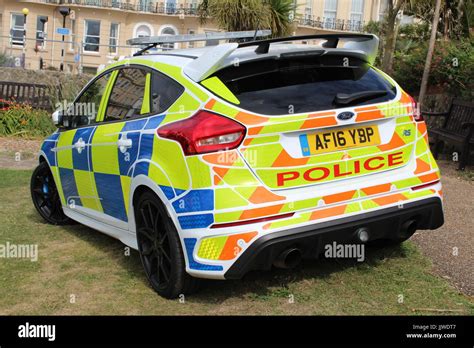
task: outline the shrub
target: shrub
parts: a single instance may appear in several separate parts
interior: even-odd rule
[[[43,110],[33,109],[31,106],[13,103],[7,110],[0,110],[0,135],[3,136],[38,137],[44,137],[52,133],[56,129],[48,112]]]
[[[469,40],[463,40],[459,41],[438,41],[436,44],[430,71],[430,76],[428,84],[430,89],[440,89],[454,96],[470,99],[474,96],[474,61],[472,58],[474,55],[474,42]],[[396,51],[394,58],[394,67],[393,78],[409,93],[414,94],[418,94],[423,73],[427,50],[428,43],[424,43],[405,51]]]

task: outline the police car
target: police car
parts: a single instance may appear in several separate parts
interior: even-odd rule
[[[239,279],[251,270],[267,270],[273,266],[292,268],[303,258],[317,257],[328,243],[401,243],[419,229],[435,229],[443,225],[442,194],[439,169],[429,149],[426,126],[413,99],[391,78],[373,66],[378,44],[377,36],[349,34],[319,35],[234,42],[255,35],[245,32],[206,35],[136,38],[129,43],[142,47],[134,56],[110,65],[87,84],[69,108],[52,114],[59,128],[41,146],[39,165],[32,175],[31,188],[34,205],[44,220],[57,225],[78,222],[118,239],[139,252],[147,278],[155,291],[168,298],[193,292],[199,284],[198,278]],[[217,46],[157,52],[154,48],[161,44],[210,39],[233,39]]]

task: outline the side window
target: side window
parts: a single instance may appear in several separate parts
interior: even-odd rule
[[[155,71],[154,70],[152,77],[151,90],[152,111],[154,114],[161,113],[168,109],[178,98],[184,91],[184,87],[178,83],[164,75]]]
[[[98,113],[101,100],[105,92],[107,84],[111,75],[111,71],[95,80],[92,84],[90,84],[70,107],[66,111],[65,115],[63,115],[64,121],[64,125],[71,128],[90,125],[96,123],[96,118]]]
[[[105,116],[105,121],[111,121],[132,118],[148,112],[142,112],[142,106],[144,98],[147,76],[148,72],[137,68],[125,68],[120,70],[113,87],[110,95]],[[149,107],[144,109],[148,111]]]

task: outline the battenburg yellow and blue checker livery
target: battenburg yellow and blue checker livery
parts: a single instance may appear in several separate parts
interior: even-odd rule
[[[376,36],[346,34],[262,40],[143,54],[164,39],[141,38],[135,44],[152,44],[135,56],[110,65],[88,84],[68,110],[54,113],[60,128],[42,144],[39,166],[32,177],[32,197],[38,212],[50,222],[58,224],[75,220],[119,239],[128,246],[139,250],[145,271],[152,287],[162,296],[173,297],[195,290],[198,278],[231,279],[240,278],[251,270],[295,266],[301,258],[317,257],[328,243],[369,243],[376,241],[401,243],[419,229],[435,229],[443,224],[442,195],[439,170],[429,148],[427,129],[414,100],[388,76],[372,66],[378,43]]]

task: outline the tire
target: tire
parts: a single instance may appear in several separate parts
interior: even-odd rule
[[[44,220],[50,224],[55,225],[64,225],[71,224],[72,220],[65,215],[62,207],[58,191],[56,186],[50,169],[47,162],[42,162],[37,166],[32,175],[30,184],[30,188],[32,200],[37,211]]]
[[[188,295],[198,290],[200,283],[200,279],[192,277],[186,272],[185,265],[185,261],[178,233],[172,221],[168,216],[165,208],[157,196],[153,193],[147,191],[140,196],[135,207],[135,215],[138,247],[142,264],[151,287],[161,296],[168,299],[173,299],[182,294]]]

